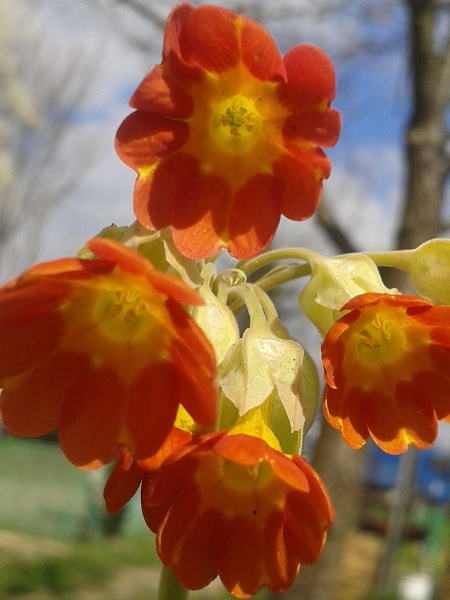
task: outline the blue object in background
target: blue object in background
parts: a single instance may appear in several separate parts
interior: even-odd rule
[[[422,450],[417,453],[417,462],[415,478],[415,489],[416,493],[427,500],[437,504],[444,504],[450,501],[450,455],[433,448]],[[395,487],[401,457],[386,454],[374,444],[370,442],[368,458],[363,475],[364,483],[371,487],[382,490],[388,490]]]

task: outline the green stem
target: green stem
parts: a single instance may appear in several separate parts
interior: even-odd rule
[[[283,260],[301,260],[308,263],[318,258],[322,260],[322,256],[310,250],[302,248],[284,248],[267,252],[253,259],[239,262],[235,267],[247,275],[255,271],[272,262]]]
[[[159,585],[157,600],[185,600],[188,596],[188,590],[179,583],[170,567],[162,566]]]
[[[288,282],[311,274],[311,269],[309,264],[305,264],[301,265],[284,265],[276,267],[261,277],[261,278],[254,282],[258,287],[265,291],[268,291],[280,285]]]
[[[396,250],[398,251],[374,252],[367,252],[366,255],[374,261],[377,266],[391,267],[407,271],[410,265],[411,257],[411,250]]]
[[[238,313],[244,304],[246,306],[252,326],[264,326],[267,322],[265,313],[256,295],[252,284],[244,283],[230,289],[229,296],[231,300],[234,296],[236,300],[230,302],[230,309],[236,314]]]
[[[254,288],[256,287],[266,292],[285,283],[311,274],[310,264],[296,265],[288,264],[290,265],[282,265],[275,267],[265,274],[253,284]],[[237,293],[238,298],[232,298],[237,295],[233,294],[237,287],[227,288],[227,293],[230,298],[229,306],[235,315],[239,314],[245,305],[242,295]]]

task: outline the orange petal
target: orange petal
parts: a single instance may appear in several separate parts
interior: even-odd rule
[[[279,511],[273,511],[267,519],[264,531],[264,555],[265,577],[267,587],[274,592],[280,592],[290,587],[294,580],[299,570],[298,559],[287,550],[284,533],[286,526],[284,514]]]
[[[115,147],[119,158],[126,164],[136,170],[153,165],[160,158],[173,153],[185,144],[189,137],[190,131],[188,124],[184,121],[167,119],[161,116],[140,111],[136,111],[128,116],[121,124],[116,134]]]
[[[164,564],[169,564],[174,567],[176,572],[178,568],[183,569],[182,561],[179,561],[179,553],[183,542],[183,538],[186,534],[190,525],[193,525],[198,515],[201,504],[200,489],[190,481],[187,485],[183,485],[178,482],[176,497],[171,498],[171,501],[168,505],[168,512],[163,521],[158,531],[157,542],[157,549],[160,557]],[[197,550],[202,554],[206,551],[207,544],[205,544]]]
[[[289,50],[283,58],[287,74],[287,82],[279,85],[278,96],[281,103],[292,111],[299,110],[330,103],[334,99],[336,86],[334,67],[326,54],[316,47],[308,45],[302,45]]]
[[[146,258],[134,250],[112,240],[101,238],[94,238],[85,244],[93,253],[105,260],[110,261],[118,265],[121,270],[136,276],[139,276],[144,282],[146,279],[152,288],[151,292],[157,291],[164,295],[173,298],[176,302],[188,304],[197,306],[203,304],[204,302],[198,293],[187,286],[184,282],[170,274],[157,271]],[[84,261],[87,269],[90,263],[95,261]]]
[[[261,578],[265,573],[263,558],[264,547],[267,542],[263,537],[256,519],[239,516],[227,518],[224,512],[217,524],[215,530],[213,550],[220,579],[227,590],[237,598],[246,598],[255,595],[266,582]]]
[[[215,255],[226,245],[230,203],[231,205],[231,188],[225,179],[219,176],[202,175],[199,171],[197,163],[195,171],[191,172],[189,178],[184,181],[182,200],[172,204],[172,217],[171,221],[173,239],[178,249],[187,257],[197,259]]]
[[[286,72],[285,67],[277,46],[271,35],[262,27],[258,24],[245,17],[242,17],[241,42],[242,61],[253,76],[262,81],[282,81],[286,79]]]
[[[285,513],[285,521],[284,538],[288,552],[297,559],[300,564],[310,565],[316,562],[322,550],[325,540],[326,531],[331,524],[327,514],[323,514],[315,504],[315,498],[313,494],[309,495],[300,493],[288,493],[286,500]]]
[[[240,52],[237,34],[237,15],[232,11],[222,8],[210,6],[201,6],[189,13],[179,31],[179,49],[182,59],[188,64],[194,64],[207,71],[219,73],[236,66],[240,58]]]
[[[433,407],[439,420],[447,421],[450,417],[450,353],[447,349],[431,346],[428,351],[435,369],[425,372],[419,372],[413,381],[426,396]]]
[[[114,371],[108,367],[101,367],[95,370],[91,364],[90,369],[80,375],[68,392],[62,412],[59,433],[59,442],[64,453],[72,463],[81,468],[96,468],[110,463],[118,454],[122,427],[125,420],[125,413],[127,402],[127,390]]]
[[[58,293],[61,288],[59,285],[56,295],[51,292],[54,286],[39,282],[31,287],[19,288],[1,297],[8,302],[0,302],[0,382],[27,369],[50,354],[57,347],[63,336],[63,324],[59,315],[52,312],[60,304],[62,295]]]
[[[169,117],[180,119],[185,119],[191,116],[193,111],[194,105],[192,97],[182,88],[174,78],[164,72],[160,65],[153,68],[146,76],[130,100],[130,106],[133,108],[163,115]]]
[[[401,381],[397,386],[394,398],[389,398],[378,392],[366,393],[362,399],[364,403],[364,417],[371,436],[379,447],[384,451],[391,454],[399,454],[405,452],[410,444],[422,449],[429,447],[433,444],[437,436],[438,425],[435,413],[426,399],[419,397],[416,388],[409,382]]]
[[[170,311],[180,338],[173,340],[170,346],[171,357],[178,374],[182,391],[178,400],[186,409],[195,421],[205,427],[209,427],[215,424],[218,409],[217,388],[215,381],[216,363],[213,347],[206,343],[202,333],[182,309],[174,305],[170,305]]]
[[[148,458],[157,452],[172,429],[175,419],[180,396],[179,377],[177,371],[170,362],[149,365],[132,383],[130,390],[130,400],[126,417],[127,436],[126,445],[133,458],[140,459]]]
[[[188,304],[194,306],[204,305],[204,301],[198,293],[198,292],[190,288],[181,280],[171,274],[164,273],[152,268],[152,270],[148,273],[147,278],[153,289],[171,298],[177,302],[183,304]],[[204,335],[201,340],[205,340]]]
[[[324,147],[331,147],[335,145],[338,140],[341,128],[341,117],[339,112],[334,109],[330,109],[325,111],[319,111],[316,109],[312,109],[293,113],[288,116],[283,125],[283,137],[289,140],[305,140]]]
[[[351,447],[357,449],[363,447],[369,435],[364,417],[362,399],[361,400],[362,391],[357,388],[350,388],[349,390],[335,389],[326,386],[324,394],[323,405],[323,410],[324,416],[328,423],[333,427],[340,430],[344,441]]]
[[[97,257],[118,265],[121,270],[134,275],[141,276],[152,269],[148,260],[134,250],[107,238],[93,238],[87,242],[87,246]],[[89,269],[90,263],[98,261],[85,260],[82,265]]]
[[[44,435],[58,428],[63,404],[68,390],[74,382],[86,367],[86,358],[69,352],[59,351],[58,353],[50,356],[37,364],[35,368],[18,377],[17,383],[14,381],[10,383],[7,389],[3,390],[1,397],[1,410],[3,423],[8,431],[15,435],[23,437],[31,437]]]
[[[228,249],[230,254],[239,259],[247,259],[255,256],[267,247],[271,241],[279,224],[280,212],[277,201],[280,191],[279,182],[273,176],[258,174],[248,181],[236,192],[230,216],[229,228],[230,238]]]
[[[177,577],[181,584],[188,589],[194,590],[203,588],[217,577],[217,569],[209,543],[213,536],[217,514],[213,511],[206,511],[195,517],[195,506],[190,511],[190,506],[186,507],[186,503],[193,503],[199,499],[195,496],[183,496],[182,501],[171,510],[170,519],[177,519],[175,515],[176,509],[184,522],[184,527],[178,531],[179,538],[178,542],[176,563],[174,569]]]
[[[138,489],[141,483],[143,475],[143,471],[135,460],[134,462],[124,448],[122,450],[119,459],[110,474],[104,488],[104,497],[108,513],[113,515],[120,511],[132,498]]]
[[[164,461],[173,453],[181,447],[189,443],[192,438],[191,434],[175,427],[174,426],[162,445],[156,453],[149,458],[137,461],[140,466],[146,470],[154,470],[159,469]]]
[[[303,220],[311,217],[315,212],[319,203],[322,187],[322,181],[319,174],[301,159],[295,158],[291,155],[283,155],[272,166],[274,176],[279,180],[281,189],[279,199],[280,203],[281,213],[290,219],[297,220]]]

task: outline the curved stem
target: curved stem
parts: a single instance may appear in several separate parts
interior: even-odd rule
[[[311,274],[311,269],[309,264],[305,264],[301,265],[284,265],[276,267],[264,275],[253,283],[265,291],[272,289],[280,285],[288,282]]]
[[[231,299],[233,296],[238,297],[230,304],[230,308],[236,315],[245,304],[250,318],[251,325],[255,326],[261,324],[265,324],[267,321],[264,311],[256,295],[252,284],[244,283],[231,288],[229,295]]]
[[[301,260],[308,263],[316,258],[322,258],[319,254],[313,251],[303,248],[284,248],[270,251],[269,251],[253,259],[239,262],[235,267],[247,275],[255,271],[272,262],[290,259]]]
[[[170,567],[162,566],[160,575],[160,579],[157,600],[185,600],[188,596],[188,590],[179,583]]]
[[[410,264],[411,256],[411,250],[397,250],[395,251],[388,251],[384,252],[380,251],[376,252],[370,252],[364,253],[374,261],[377,266],[391,267],[407,271]]]
[[[304,264],[302,265],[281,265],[274,268],[252,284],[254,286],[265,292],[288,282],[311,274],[310,264]],[[237,298],[230,301],[229,306],[232,311],[235,315],[239,314],[245,304],[241,294]],[[232,297],[236,288],[228,288],[227,291],[228,295]]]

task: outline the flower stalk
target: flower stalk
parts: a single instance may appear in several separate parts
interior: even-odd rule
[[[160,577],[157,600],[187,600],[189,591],[181,585],[175,576],[172,569],[163,565],[161,566]]]

